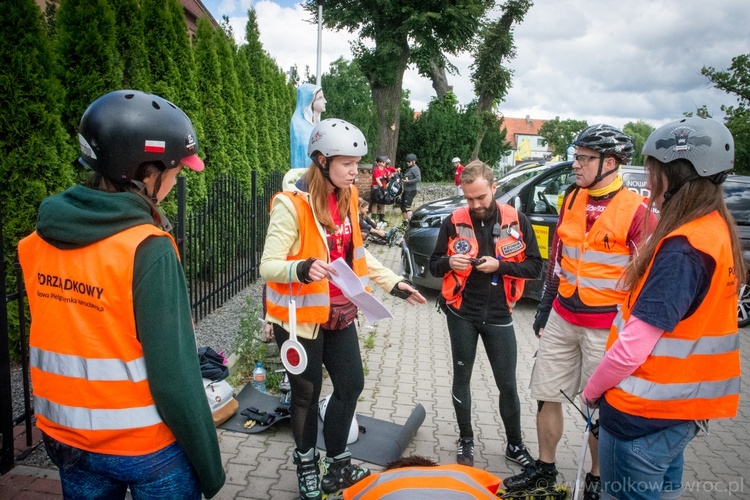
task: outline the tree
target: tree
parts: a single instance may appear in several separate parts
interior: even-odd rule
[[[552,156],[561,155],[565,155],[568,147],[582,130],[584,130],[588,125],[586,121],[581,121],[570,119],[562,121],[558,118],[546,122],[540,127],[539,134],[544,139],[546,144],[551,146],[553,150]]]
[[[150,88],[150,80],[147,49],[144,34],[142,11],[137,0],[109,0],[115,15],[116,45],[123,64],[122,87],[149,92]]]
[[[736,95],[739,102],[737,106],[721,106],[722,110],[725,114],[725,123],[733,135],[735,143],[735,172],[745,174],[750,174],[750,53],[734,57],[728,71],[718,71],[712,67],[703,67],[701,73],[705,76],[717,87],[728,93]]]
[[[488,0],[445,0],[441,2],[418,0],[382,0],[375,2],[353,2],[349,0],[330,0],[325,3],[323,23],[331,29],[358,32],[360,40],[353,45],[353,51],[360,68],[368,79],[378,116],[378,137],[379,151],[394,159],[399,135],[403,74],[411,59],[411,52],[414,47],[423,47],[430,54],[457,54],[469,46],[487,9],[493,6],[495,2]],[[317,18],[317,0],[306,0],[303,7]],[[371,40],[375,47],[367,45],[361,40]]]
[[[512,25],[520,22],[533,4],[530,0],[509,0],[502,6],[503,15],[495,21],[484,25],[480,32],[480,41],[474,53],[474,58],[472,78],[478,99],[476,111],[481,121],[481,126],[476,139],[476,144],[470,159],[476,159],[479,155],[484,136],[489,129],[497,126],[496,114],[495,110],[496,106],[506,95],[511,85],[512,71],[504,66],[504,62],[516,56]]]
[[[634,153],[630,163],[633,165],[643,166],[642,148],[645,142],[654,130],[654,127],[647,123],[639,119],[637,122],[628,122],[623,128],[623,132],[632,138],[634,146]]]
[[[63,120],[71,137],[76,137],[81,116],[91,102],[102,95],[121,87],[122,79],[122,65],[117,48],[117,37],[114,11],[106,0],[63,0],[58,11],[57,26],[57,46],[62,67],[61,82],[66,91],[66,96]]]
[[[33,0],[17,0],[5,3],[3,12],[4,22],[0,24],[0,86],[3,90],[0,94],[0,162],[0,222],[2,226],[6,276],[0,276],[4,280],[9,291],[15,288],[15,280],[13,264],[19,239],[33,231],[39,205],[45,197],[65,189],[73,183],[72,163],[75,157],[71,139],[66,133],[61,119],[64,91],[57,78],[57,60],[48,37],[41,11]],[[11,338],[12,351],[17,354],[18,338]],[[16,322],[17,311],[10,311],[10,322]]]
[[[327,103],[325,114],[320,118],[334,117],[346,120],[354,124],[360,128],[367,139],[369,152],[368,156],[373,158],[379,155],[377,139],[378,135],[377,116],[371,95],[368,80],[361,71],[356,61],[350,62],[341,57],[330,64],[328,72],[321,74],[321,83]]]

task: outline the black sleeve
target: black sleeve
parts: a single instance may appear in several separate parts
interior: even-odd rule
[[[450,237],[455,235],[455,228],[449,215],[443,222],[440,229],[434,250],[429,261],[429,268],[432,275],[436,277],[441,278],[450,271],[449,256],[447,256],[448,242]]]
[[[501,261],[497,272],[502,275],[508,275],[521,278],[530,279],[539,279],[543,265],[543,261],[540,254],[536,237],[531,224],[524,214],[519,212],[518,215],[520,228],[523,235],[523,240],[526,245],[525,254],[526,258],[521,262],[515,262]]]

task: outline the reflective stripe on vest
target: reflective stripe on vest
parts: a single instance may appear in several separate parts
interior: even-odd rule
[[[275,196],[284,196],[292,202],[298,220],[300,247],[297,253],[286,257],[290,263],[314,257],[328,262],[330,258],[329,251],[323,230],[314,216],[310,205],[307,200],[307,193],[295,192],[279,192]],[[298,323],[324,323],[328,320],[330,299],[328,279],[306,284],[291,282],[291,294],[295,296],[296,315]],[[352,270],[369,293],[369,273],[366,261],[366,254],[357,217],[352,217],[358,210],[358,192],[353,185],[351,191],[349,218],[352,229]],[[266,303],[268,314],[273,317],[285,322],[289,322],[290,283],[267,282]]]
[[[160,424],[162,421],[154,404],[137,408],[111,409],[94,409],[61,405],[40,397],[34,397],[34,410],[57,424],[65,427],[87,431],[118,430],[130,431],[135,421],[142,427]]]
[[[63,354],[43,350],[36,347],[31,347],[29,353],[29,366],[42,369],[48,373],[70,377],[101,381],[121,381],[140,382],[147,379],[145,362],[142,357],[129,361],[114,358],[104,359],[90,359],[79,356]]]
[[[729,232],[725,222],[716,211],[682,226],[665,237],[657,246],[657,253],[666,238],[685,235],[692,247],[712,257],[716,264],[708,292],[696,311],[679,322],[673,332],[664,332],[644,363],[618,385],[604,393],[608,403],[624,413],[650,418],[697,420],[732,417],[736,415],[739,399],[741,377],[736,310],[737,306],[736,279],[732,268],[734,264]],[[609,350],[630,317],[632,308],[653,266],[653,258],[644,275],[628,296],[613,324],[607,346]]]
[[[571,297],[577,289],[582,302],[593,307],[602,307],[619,305],[628,293],[621,286],[620,279],[630,259],[630,250],[628,246],[627,238],[635,213],[644,201],[643,197],[623,188],[612,199],[593,224],[590,230],[586,232],[586,207],[589,199],[588,194],[584,196],[577,196],[572,207],[564,212],[563,219],[557,229],[562,248],[560,280],[558,291],[562,297]]]
[[[494,494],[500,485],[500,479],[485,471],[456,465],[431,467],[409,467],[391,470],[366,478],[352,487],[344,491],[344,500],[371,500],[388,499],[431,500],[437,498],[461,500],[480,499],[498,499]]]
[[[513,262],[520,262],[525,260],[525,244],[518,220],[518,212],[508,205],[497,203],[501,229],[501,234],[495,241],[495,254],[498,260]],[[478,254],[478,245],[468,207],[463,207],[454,211],[451,216],[457,236],[449,239],[446,255],[450,256],[459,253],[475,258]],[[472,270],[472,266],[463,271],[450,270],[444,275],[441,292],[447,303],[459,309],[462,303],[462,293],[468,278]],[[524,293],[525,279],[503,275],[503,284],[509,312]],[[469,244],[466,252],[457,252],[455,247],[457,243]],[[509,255],[503,256],[503,249],[517,245]],[[510,236],[509,227],[518,232],[518,237]]]
[[[130,228],[88,246],[69,250],[58,250],[34,233],[19,243],[19,258],[22,265],[32,319],[30,341],[30,364],[38,426],[54,439],[77,448],[105,454],[138,455],[154,452],[174,442],[174,435],[159,416],[148,384],[142,347],[137,338],[132,291],[135,256],[138,246],[148,237],[168,237],[177,255],[176,245],[170,235],[148,223]]]

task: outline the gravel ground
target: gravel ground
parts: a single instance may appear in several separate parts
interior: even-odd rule
[[[224,351],[226,357],[233,351],[240,325],[240,319],[247,304],[250,311],[256,310],[260,307],[262,286],[263,282],[258,280],[240,292],[196,325],[196,340],[197,346],[209,346],[218,352]],[[12,379],[13,411],[14,416],[21,415],[24,409],[22,372],[20,366],[13,366],[11,375]],[[44,446],[39,446],[27,456],[16,461],[16,465],[23,465],[51,469],[55,469],[54,465],[49,461],[44,450]]]

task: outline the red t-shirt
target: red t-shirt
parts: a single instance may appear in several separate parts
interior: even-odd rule
[[[326,230],[327,243],[329,248],[331,262],[340,257],[346,260],[348,250],[352,243],[352,226],[348,214],[343,224],[339,216],[336,193],[331,193],[328,198],[328,208],[334,222],[338,229],[334,234]],[[329,293],[331,297],[335,297],[343,295],[340,289],[329,281]]]
[[[456,186],[460,186],[460,177],[465,167],[464,165],[460,164],[459,165],[456,170],[455,177],[455,182]]]
[[[384,187],[387,183],[387,173],[386,168],[379,165],[373,168],[372,179],[372,187],[377,186]]]

